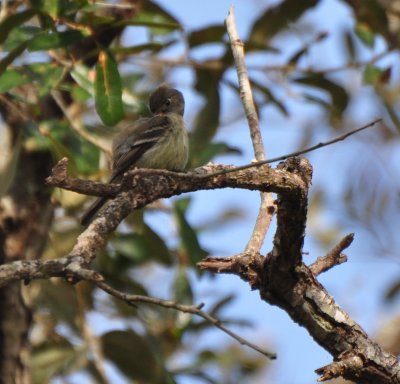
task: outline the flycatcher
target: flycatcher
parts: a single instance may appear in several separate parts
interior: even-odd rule
[[[183,171],[188,161],[188,137],[183,118],[185,102],[182,93],[163,84],[150,95],[149,106],[153,116],[148,118],[141,118],[117,135],[113,141],[112,150],[112,172],[108,183],[118,183],[126,171],[136,167],[143,168],[164,169],[174,171]],[[103,197],[96,200],[81,218],[82,225],[88,225],[98,211],[109,198]]]

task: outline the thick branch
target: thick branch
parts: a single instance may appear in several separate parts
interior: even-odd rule
[[[289,194],[280,194],[278,202],[277,229],[274,239],[274,248],[266,259],[250,263],[251,258],[240,255],[224,262],[219,258],[208,258],[200,263],[200,267],[222,273],[237,274],[244,280],[249,282],[253,289],[259,289],[261,298],[268,303],[278,306],[287,312],[294,321],[307,329],[313,339],[334,357],[335,363],[316,371],[322,375],[320,382],[339,375],[362,384],[372,383],[377,384],[400,384],[400,365],[396,357],[383,351],[364,331],[347,313],[340,308],[317,280],[312,272],[302,261],[302,251],[307,213],[307,200],[308,186],[311,179],[311,168],[305,159],[292,158],[280,165],[279,169],[289,174],[293,173],[303,181],[303,188]],[[349,235],[331,252],[337,254],[351,242],[353,236]]]
[[[121,192],[132,193],[135,202],[132,209],[140,208],[159,198],[164,198],[183,193],[201,190],[224,188],[238,188],[283,194],[295,192],[304,188],[304,181],[296,175],[277,169],[272,169],[266,166],[248,169],[230,173],[214,174],[236,168],[232,166],[225,166],[213,164],[198,168],[186,173],[180,173],[157,169],[135,169],[126,174],[121,184],[106,184],[85,180],[69,178],[66,169],[68,161],[65,157],[53,168],[52,175],[45,180],[49,185],[89,195],[111,197]]]

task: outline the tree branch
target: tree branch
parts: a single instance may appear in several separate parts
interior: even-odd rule
[[[165,308],[174,309],[181,312],[193,314],[202,318],[215,326],[239,342],[240,344],[245,345],[271,359],[276,359],[276,354],[267,351],[244,339],[224,326],[221,321],[202,310],[204,305],[202,302],[198,305],[186,305],[180,304],[173,300],[165,300],[147,296],[127,294],[117,290],[111,287],[107,284],[101,281],[95,282],[96,286],[113,296],[131,305],[135,303],[144,303],[161,306]]]
[[[240,39],[237,31],[234,13],[234,6],[232,5],[229,10],[228,15],[225,21],[228,35],[230,39],[233,56],[239,83],[240,96],[244,108],[250,131],[251,140],[252,140],[255,157],[258,162],[265,160],[266,156],[259,125],[259,121],[252,93],[248,74],[245,61],[244,48],[244,44]],[[245,250],[246,253],[259,253],[276,209],[273,199],[272,194],[268,193],[261,193],[261,202],[258,214],[250,239],[247,244]]]
[[[95,271],[87,268],[87,257],[82,257],[70,254],[69,256],[55,260],[49,260],[44,262],[40,260],[22,261],[18,261],[8,264],[0,265],[0,289],[14,281],[22,280],[27,284],[34,279],[48,279],[52,277],[63,277],[70,282],[75,283],[81,280],[89,281],[93,283],[99,288],[111,295],[131,305],[134,303],[145,303],[164,307],[199,316],[215,326],[239,342],[240,344],[245,345],[271,359],[276,359],[276,354],[267,351],[241,337],[224,326],[221,321],[202,310],[204,304],[194,305],[186,305],[180,304],[172,300],[164,300],[152,297],[140,295],[132,295],[117,290],[105,283],[103,277]]]
[[[400,383],[400,365],[396,357],[383,351],[345,311],[340,308],[317,280],[312,272],[302,261],[302,251],[307,215],[307,197],[312,171],[306,159],[291,158],[277,168],[288,174],[293,174],[303,180],[303,188],[292,193],[279,195],[277,217],[277,226],[272,249],[267,258],[253,258],[241,255],[229,258],[225,262],[220,258],[208,258],[199,263],[200,267],[214,272],[235,274],[250,284],[253,289],[258,289],[262,300],[283,309],[297,323],[306,328],[315,341],[330,353],[334,359],[334,363],[317,371],[321,376],[320,381],[339,375],[358,383],[391,384]],[[335,247],[331,254],[338,252],[351,242],[352,237],[350,234]]]
[[[309,268],[314,275],[314,276],[318,276],[319,274],[324,272],[328,270],[336,265],[341,264],[347,261],[347,257],[341,254],[342,251],[350,246],[354,239],[354,234],[352,233],[345,236],[328,254],[323,257],[318,257],[316,261],[309,266]]]

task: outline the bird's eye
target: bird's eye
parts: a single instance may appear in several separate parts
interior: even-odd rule
[[[170,99],[172,98],[168,98],[165,103],[168,107],[170,105],[172,100]]]

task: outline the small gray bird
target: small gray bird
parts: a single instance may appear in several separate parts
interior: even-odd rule
[[[149,118],[141,118],[117,135],[113,141],[112,150],[112,173],[108,183],[118,183],[127,170],[137,167],[143,168],[164,169],[174,171],[183,171],[188,161],[188,137],[183,118],[185,102],[182,93],[163,84],[150,95],[149,106],[153,116]],[[109,198],[103,197],[96,200],[81,218],[82,225],[88,225],[98,211]]]

